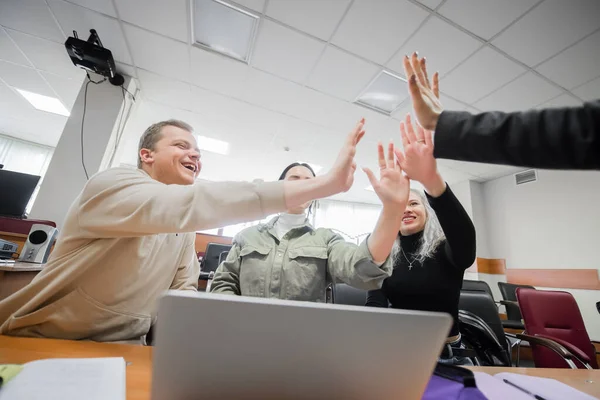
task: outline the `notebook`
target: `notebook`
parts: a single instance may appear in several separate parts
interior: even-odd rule
[[[81,359],[73,358],[71,359],[47,359],[30,362],[20,366],[12,366],[0,365],[4,381],[0,389],[0,400],[78,400],[82,399],[91,400],[126,400],[126,364],[124,358],[97,358]]]
[[[554,379],[531,376],[514,373],[498,373],[493,376],[482,372],[474,372],[476,383],[479,390],[490,400],[503,400],[507,399],[516,400],[531,400],[535,398],[547,400],[598,400],[594,397],[582,392]]]

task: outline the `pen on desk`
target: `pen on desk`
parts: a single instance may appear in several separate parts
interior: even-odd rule
[[[503,379],[504,382],[509,385],[529,395],[538,400],[545,400],[544,398],[529,391],[511,382],[506,379]]]

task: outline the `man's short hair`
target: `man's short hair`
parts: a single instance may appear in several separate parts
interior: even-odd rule
[[[154,150],[156,144],[161,138],[162,129],[166,126],[174,126],[189,132],[193,132],[193,128],[187,123],[180,120],[172,119],[168,119],[170,120],[161,121],[151,125],[145,131],[141,137],[139,142],[138,151],[138,168],[141,168],[143,164],[139,153],[141,149],[145,149]]]

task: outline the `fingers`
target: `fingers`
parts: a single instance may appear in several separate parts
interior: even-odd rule
[[[363,170],[367,176],[373,188],[375,188],[378,184],[378,183],[377,179],[374,174],[369,168],[365,167],[362,167]]]
[[[363,129],[358,135],[356,139],[355,145],[357,145],[361,140],[364,136],[365,135],[365,131]]]
[[[390,141],[390,143],[388,145],[388,151],[387,168],[393,169],[394,167],[395,162],[394,149],[394,145],[392,141]]]
[[[403,169],[402,166],[403,165],[405,160],[403,152],[398,149],[396,149],[394,150],[397,160],[397,164],[401,171]]]
[[[423,94],[419,85],[417,81],[416,75],[414,73],[411,75],[409,75],[408,84],[409,88],[409,92],[411,99],[414,110],[421,109],[429,107],[428,106],[423,97]]]
[[[417,77],[419,83],[424,86],[427,87],[427,81],[421,67],[421,63],[419,61],[417,52],[414,52],[411,57],[410,61],[415,74]]]
[[[364,127],[365,120],[363,117],[356,125],[355,127],[350,133],[347,138],[347,141],[349,145],[355,146],[360,140],[364,134],[363,125]]]
[[[410,60],[408,56],[406,54],[403,59],[403,65],[406,77],[409,78],[413,75],[415,74],[414,70],[410,62]]]
[[[428,147],[433,145],[432,132],[428,130],[424,130],[424,138],[426,146],[428,146]]]
[[[435,72],[433,76],[433,86],[432,90],[433,90],[435,96],[439,99],[439,73],[437,72]]]
[[[413,144],[418,142],[418,139],[414,130],[410,115],[409,113],[405,118],[405,124],[407,136],[409,140],[410,143]]]
[[[406,126],[404,121],[403,120],[400,124],[400,126],[401,138],[404,150],[406,151],[406,149],[410,143],[406,130]]]
[[[384,151],[383,146],[381,142],[379,142],[378,145],[378,163],[380,170],[381,170],[385,169],[387,165],[386,163]]]
[[[426,84],[427,87],[431,89],[431,87],[429,78],[427,70],[426,62],[426,58],[424,57],[420,60],[421,68],[422,70],[425,78]]]
[[[417,123],[415,126],[416,138],[417,136],[417,142],[421,143],[426,144],[426,142],[424,138],[424,129],[418,124],[418,120]]]

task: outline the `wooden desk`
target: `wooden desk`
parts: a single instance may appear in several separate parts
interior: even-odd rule
[[[49,358],[122,357],[131,364],[127,366],[127,400],[149,400],[151,388],[152,352],[152,347],[128,345],[46,339],[17,338],[4,336],[0,336],[0,364],[7,363],[24,363],[35,360]],[[472,370],[485,372],[493,375],[502,372],[511,372],[556,379],[593,396],[600,398],[600,370],[537,369],[517,368],[471,367]]]
[[[13,363],[20,364],[40,359],[53,358],[83,358],[106,357],[122,357],[128,362],[126,379],[128,400],[149,400],[151,388],[152,347],[143,346],[76,341],[45,339],[19,338],[4,336],[0,336],[0,364]]]

